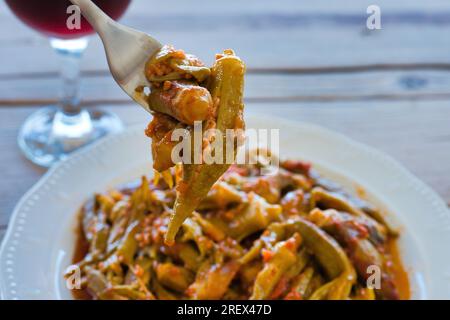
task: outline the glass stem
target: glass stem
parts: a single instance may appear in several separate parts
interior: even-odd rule
[[[60,102],[61,110],[67,117],[79,115],[81,111],[79,90],[80,84],[80,61],[88,43],[87,38],[82,38],[78,39],[69,40],[51,39],[50,42],[52,47],[53,47],[60,57],[61,63],[60,72],[62,83]]]

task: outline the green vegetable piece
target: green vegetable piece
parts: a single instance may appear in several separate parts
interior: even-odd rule
[[[162,263],[157,266],[156,270],[156,274],[157,278],[160,283],[168,288],[178,292],[184,292],[194,280],[194,275],[188,270],[182,267],[177,266],[171,263]]]
[[[118,248],[116,252],[117,256],[121,257],[121,261],[126,264],[131,265],[134,263],[134,256],[138,247],[137,242],[135,236],[139,228],[139,223],[140,222],[136,221],[131,224],[128,227],[123,238],[122,237],[121,243]]]
[[[217,108],[217,119],[216,128],[224,135],[221,137],[216,137],[216,139],[223,139],[223,146],[226,146],[226,129],[240,129],[243,125],[242,115],[243,109],[243,81],[245,68],[243,62],[233,54],[230,54],[218,59],[212,69],[211,80],[209,87],[213,101],[218,100],[219,104]],[[165,238],[165,242],[170,245],[174,243],[175,236],[185,219],[189,217],[198,206],[203,198],[205,198],[213,185],[231,165],[224,160],[222,164],[183,164],[183,178],[177,188],[177,199],[174,206],[174,212],[171,218]]]
[[[255,281],[252,295],[249,299],[253,300],[260,300],[269,298],[269,297],[276,285],[284,274],[292,267],[294,266],[297,260],[297,256],[296,251],[301,242],[301,239],[298,234],[285,241],[280,242],[276,244],[273,250],[273,255],[268,262],[266,262],[262,270],[258,274]]]

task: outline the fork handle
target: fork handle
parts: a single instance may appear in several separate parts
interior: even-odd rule
[[[104,12],[94,3],[90,0],[70,0],[73,4],[78,6],[82,14],[86,20],[90,23],[93,28],[101,37],[104,35],[105,28],[109,23],[114,23],[116,22],[112,19]]]

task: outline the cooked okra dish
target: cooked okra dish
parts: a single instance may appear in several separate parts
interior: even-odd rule
[[[192,214],[183,221],[173,245],[166,244],[164,238],[169,226],[177,193],[173,186],[183,179],[182,165],[177,165],[151,181],[144,177],[135,184],[95,196],[82,207],[80,222],[80,237],[74,262],[80,267],[82,276],[82,290],[74,290],[77,298],[112,299],[380,299],[409,299],[408,279],[399,259],[395,243],[398,235],[385,221],[383,213],[366,201],[343,190],[339,185],[321,177],[306,161],[287,160],[280,162],[280,168],[275,175],[261,175],[262,165],[232,165],[211,189]],[[378,289],[370,280],[374,266],[380,272]]]
[[[202,130],[216,129],[220,131],[244,129],[243,104],[244,63],[229,49],[218,55],[212,67],[206,67],[197,57],[165,45],[146,65],[145,74],[152,88],[145,98],[154,117],[145,132],[152,139],[151,146],[155,176],[150,180],[144,177],[138,183],[93,196],[80,211],[79,239],[73,261],[81,270],[82,289],[72,291],[77,298],[107,299],[312,299],[409,299],[409,285],[396,248],[397,231],[388,225],[382,212],[362,198],[346,192],[338,185],[319,176],[310,163],[297,160],[284,160],[273,174],[265,174],[268,164],[260,159],[253,164],[232,164],[239,146],[238,139],[232,141],[232,160],[215,163],[175,162],[172,155],[177,142],[172,139],[174,131],[181,128],[191,133],[197,122],[203,124]],[[220,133],[202,139],[202,151],[221,138],[225,146],[226,136]],[[186,154],[191,161],[195,154]]]
[[[163,173],[174,165],[172,154],[173,149],[178,142],[172,140],[172,135],[175,129],[184,129],[191,133],[195,122],[203,124],[202,128],[203,132],[214,130],[220,133],[203,139],[201,148],[206,149],[218,139],[222,139],[222,145],[226,146],[226,130],[235,130],[244,129],[243,110],[243,90],[245,67],[243,62],[234,53],[231,49],[224,50],[223,54],[217,54],[214,65],[210,68],[206,67],[198,58],[181,50],[177,50],[171,46],[164,46],[158,53],[149,60],[146,66],[146,76],[151,85],[151,93],[147,96],[148,105],[153,114],[153,119],[145,132],[152,140],[152,154],[154,162],[154,170]],[[200,161],[196,163],[193,149],[190,160],[183,164],[183,176],[177,187],[177,196],[172,215],[165,238],[166,244],[173,244],[176,235],[182,224],[193,212],[214,184],[229,167],[231,163],[225,159],[225,152],[222,160],[215,163],[207,164]],[[236,140],[232,156],[234,159],[238,145]],[[197,153],[203,155],[201,151]]]

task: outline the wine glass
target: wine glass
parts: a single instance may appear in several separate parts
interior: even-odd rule
[[[18,144],[28,159],[38,165],[47,167],[64,158],[71,152],[107,134],[119,132],[123,127],[120,119],[112,113],[99,110],[88,110],[80,107],[79,89],[80,75],[80,59],[88,44],[88,35],[94,32],[89,24],[80,14],[79,9],[67,0],[4,0],[17,17],[29,26],[49,37],[50,44],[61,59],[61,67],[62,93],[58,105],[40,109],[29,116],[21,128],[18,137]],[[112,18],[117,19],[125,12],[131,0],[92,0]]]

